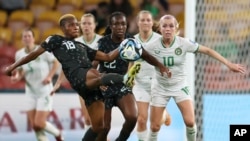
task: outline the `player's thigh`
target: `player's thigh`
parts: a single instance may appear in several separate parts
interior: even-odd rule
[[[85,101],[80,95],[78,96],[80,101],[82,112],[83,118],[84,116],[84,121],[90,123],[90,119],[88,111],[85,104]]]
[[[85,81],[86,86],[90,89],[95,88],[100,85],[101,81],[100,83],[100,73],[95,69],[90,69],[87,71],[86,78],[86,83]]]
[[[28,110],[27,113],[28,120],[32,127],[34,126],[35,117],[36,111],[35,109],[31,110]]]
[[[87,107],[90,118],[91,119],[92,127],[95,131],[95,129],[98,130],[99,128],[103,128],[104,126],[104,117],[105,107],[103,101],[99,100],[92,103],[92,104]]]
[[[133,94],[129,93],[123,96],[117,101],[117,105],[122,112],[125,118],[126,119],[130,119],[137,118],[138,113],[137,106],[135,99]]]
[[[193,104],[191,100],[189,99],[190,100],[185,100],[178,103],[177,104],[177,105],[179,108],[182,114],[184,121],[187,126],[193,126],[195,123],[195,117]]]
[[[143,120],[147,121],[148,117],[149,106],[149,102],[141,102],[137,101],[138,113],[138,120]]]

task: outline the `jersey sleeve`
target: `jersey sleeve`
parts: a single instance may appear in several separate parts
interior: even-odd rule
[[[61,46],[62,42],[62,37],[57,35],[53,35],[48,37],[45,39],[46,40],[41,43],[41,47],[50,52],[51,52],[56,48]]]
[[[86,46],[87,48],[87,53],[88,57],[92,62],[94,60],[97,52],[97,50],[93,49],[88,46]]]
[[[21,53],[22,49],[20,50],[18,50],[15,54],[15,61],[19,60],[22,56],[21,57]],[[19,69],[23,68],[22,67],[22,65],[17,68]]]
[[[197,42],[190,40],[192,39],[185,38],[183,41],[185,45],[187,48],[187,52],[195,53],[199,48],[199,44]]]

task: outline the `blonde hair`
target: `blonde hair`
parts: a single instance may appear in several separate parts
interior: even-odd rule
[[[64,25],[66,21],[67,20],[71,18],[75,18],[76,20],[76,17],[72,14],[65,14],[63,15],[59,18],[59,22],[58,20],[60,26],[64,26]]]
[[[179,24],[176,18],[172,15],[168,14],[169,15],[165,15],[161,17],[159,21],[159,25],[161,25],[161,22],[165,19],[173,19],[174,20],[174,24],[176,29],[176,35],[178,35],[180,31],[179,30]]]
[[[147,10],[142,10],[138,13],[137,17],[137,21],[138,21],[140,16],[143,14],[147,14],[151,15],[152,20],[153,20],[153,16],[151,12]]]
[[[95,16],[94,15],[90,13],[85,13],[87,14],[82,15],[81,19],[82,21],[82,18],[88,17],[92,17],[94,20],[95,23]]]

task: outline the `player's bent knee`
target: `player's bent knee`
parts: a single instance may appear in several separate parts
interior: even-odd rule
[[[150,126],[152,132],[158,132],[160,129],[161,125],[159,124],[151,124],[151,128]]]
[[[194,127],[195,123],[195,122],[191,120],[189,121],[185,121],[185,125],[188,127]]]
[[[147,118],[143,117],[144,116],[139,116],[137,120],[138,124],[142,124],[143,125],[147,123]]]

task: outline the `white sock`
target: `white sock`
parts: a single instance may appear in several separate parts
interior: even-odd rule
[[[153,132],[150,130],[147,141],[157,141],[158,132]]]
[[[196,141],[197,129],[196,125],[192,126],[194,127],[186,127],[186,131],[187,141]]]
[[[137,131],[138,141],[146,141],[147,137],[147,135],[148,131],[146,130],[142,131],[139,131],[141,132]]]
[[[53,125],[49,122],[46,121],[46,125],[44,129],[45,131],[57,137],[58,136],[60,135],[60,130],[58,129]]]
[[[37,141],[49,141],[44,131],[45,130],[38,130],[40,131],[35,131],[35,136],[36,134]]]

